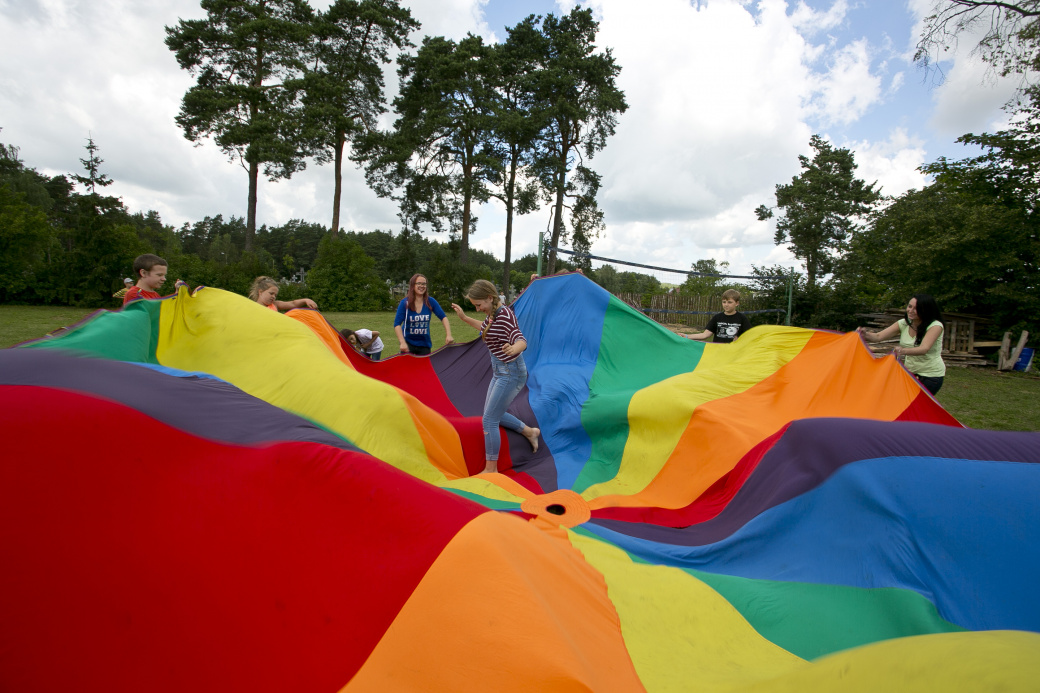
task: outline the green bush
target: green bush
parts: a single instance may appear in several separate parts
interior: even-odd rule
[[[328,234],[320,242],[314,266],[307,276],[307,285],[311,298],[317,302],[321,310],[342,312],[371,311],[390,308],[390,294],[386,283],[374,271],[375,263],[363,250],[357,242],[345,236]]]

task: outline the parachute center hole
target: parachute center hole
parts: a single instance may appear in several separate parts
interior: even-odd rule
[[[546,507],[546,512],[556,515],[565,515],[566,509],[563,505],[559,504],[551,504]]]

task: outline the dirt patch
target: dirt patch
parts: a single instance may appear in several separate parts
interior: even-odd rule
[[[672,323],[659,323],[663,327],[679,335],[686,335],[695,334],[701,331],[687,325]]]

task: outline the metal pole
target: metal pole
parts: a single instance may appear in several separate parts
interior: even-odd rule
[[[542,264],[543,246],[543,242],[544,232],[539,232],[538,244],[537,267],[537,272],[538,276],[542,276]]]
[[[793,297],[793,283],[794,271],[793,268],[788,276],[787,289],[787,295],[788,301],[787,310],[786,325],[791,327],[791,317]]]

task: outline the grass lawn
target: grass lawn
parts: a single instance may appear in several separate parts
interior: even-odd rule
[[[948,368],[942,389],[938,393],[937,400],[964,425],[972,428],[998,430],[1040,431],[1040,376],[1016,372],[1000,372],[993,368]]]
[[[10,306],[0,305],[0,348],[5,348],[22,342],[41,337],[57,329],[74,325],[96,311],[88,309],[61,307],[33,306]],[[354,329],[365,328],[379,332],[384,344],[382,359],[399,353],[398,341],[393,329],[394,311],[348,313],[326,312],[322,315],[337,329]],[[477,337],[477,331],[461,321],[449,307],[445,307],[452,329],[452,334],[457,342],[467,342]],[[444,345],[445,331],[438,320],[432,328],[434,349]],[[469,312],[471,317],[481,320],[486,316],[476,312]]]
[[[999,430],[1040,431],[1040,377],[1016,372],[998,372],[992,368],[948,368],[944,385],[936,399],[964,425],[974,428]],[[0,306],[0,349],[42,336],[56,329],[74,324],[91,314],[94,310],[60,307]],[[325,317],[338,329],[347,328],[353,329],[364,328],[379,331],[384,343],[383,359],[398,353],[398,344],[393,329],[394,312],[370,312],[366,313],[324,313]],[[478,333],[447,310],[455,341],[464,342],[474,339]],[[444,343],[444,329],[438,324],[433,327],[433,340],[435,349]],[[481,320],[484,315],[473,312],[468,314]]]

